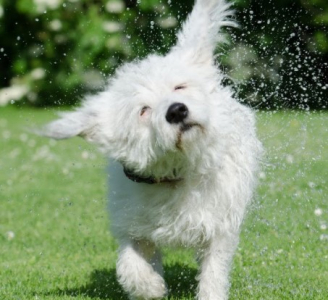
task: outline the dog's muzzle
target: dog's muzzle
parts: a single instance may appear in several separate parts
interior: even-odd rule
[[[181,134],[182,133],[187,131],[190,129],[195,126],[202,128],[203,127],[199,124],[195,122],[191,122],[187,120],[187,119],[189,115],[189,110],[187,106],[185,104],[176,102],[170,105],[168,109],[165,117],[168,123],[173,124],[179,124]]]

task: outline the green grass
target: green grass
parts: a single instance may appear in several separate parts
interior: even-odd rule
[[[108,219],[106,209],[106,161],[96,150],[81,139],[57,142],[37,137],[27,132],[24,128],[47,122],[54,117],[54,110],[33,110],[9,107],[0,109],[0,299],[113,299],[127,299],[115,279],[116,244],[108,231]],[[266,155],[257,196],[244,224],[238,251],[235,257],[231,277],[231,299],[307,299],[328,299],[328,229],[324,229],[328,221],[328,113],[279,112],[258,114],[259,134],[266,148]],[[192,299],[195,285],[196,266],[191,251],[164,250],[166,279],[171,290],[171,299]],[[315,215],[315,209],[321,209],[322,215]]]

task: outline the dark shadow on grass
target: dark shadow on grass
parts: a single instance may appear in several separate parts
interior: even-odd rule
[[[102,269],[93,271],[90,276],[89,281],[83,286],[71,289],[60,289],[47,293],[47,295],[68,296],[72,297],[83,296],[94,298],[110,300],[128,300],[128,298],[120,286],[116,279],[115,269]],[[165,267],[165,278],[169,291],[169,297],[166,299],[178,299],[184,296],[186,297],[190,296],[191,297],[195,294],[196,282],[195,278],[197,271],[194,269],[180,264],[176,264],[171,266]]]
[[[175,264],[170,266],[165,266],[165,272],[164,277],[169,291],[169,295],[168,299],[179,299],[184,296],[185,297],[189,297],[193,299],[196,291],[197,283],[195,278],[197,274],[197,270],[188,266],[181,264]]]
[[[101,269],[99,270],[94,270],[91,274],[87,283],[83,286],[69,289],[61,289],[50,291],[47,295],[67,296],[74,297],[83,296],[91,298],[103,299],[112,300],[127,300],[128,298],[123,291],[116,279],[116,274],[115,269]]]

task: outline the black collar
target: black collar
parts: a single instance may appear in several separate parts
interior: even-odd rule
[[[175,183],[180,181],[184,179],[181,178],[169,178],[165,177],[161,178],[155,178],[154,176],[144,177],[143,177],[124,167],[123,168],[124,172],[127,177],[128,178],[134,182],[139,183],[155,184],[162,183]]]

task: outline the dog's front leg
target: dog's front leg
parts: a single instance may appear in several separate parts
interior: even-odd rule
[[[119,282],[123,288],[129,295],[131,299],[145,300],[152,299],[159,299],[164,297],[166,293],[166,289],[164,280],[162,277],[163,271],[161,261],[161,257],[159,251],[156,249],[154,244],[148,241],[142,240],[137,241],[133,240],[126,240],[120,243],[119,255],[116,268],[117,276]]]
[[[204,248],[200,252],[200,270],[197,279],[199,280],[197,300],[224,300],[228,299],[229,281],[229,274],[232,258],[238,242],[238,235],[230,235],[228,236],[221,236],[214,239]]]

